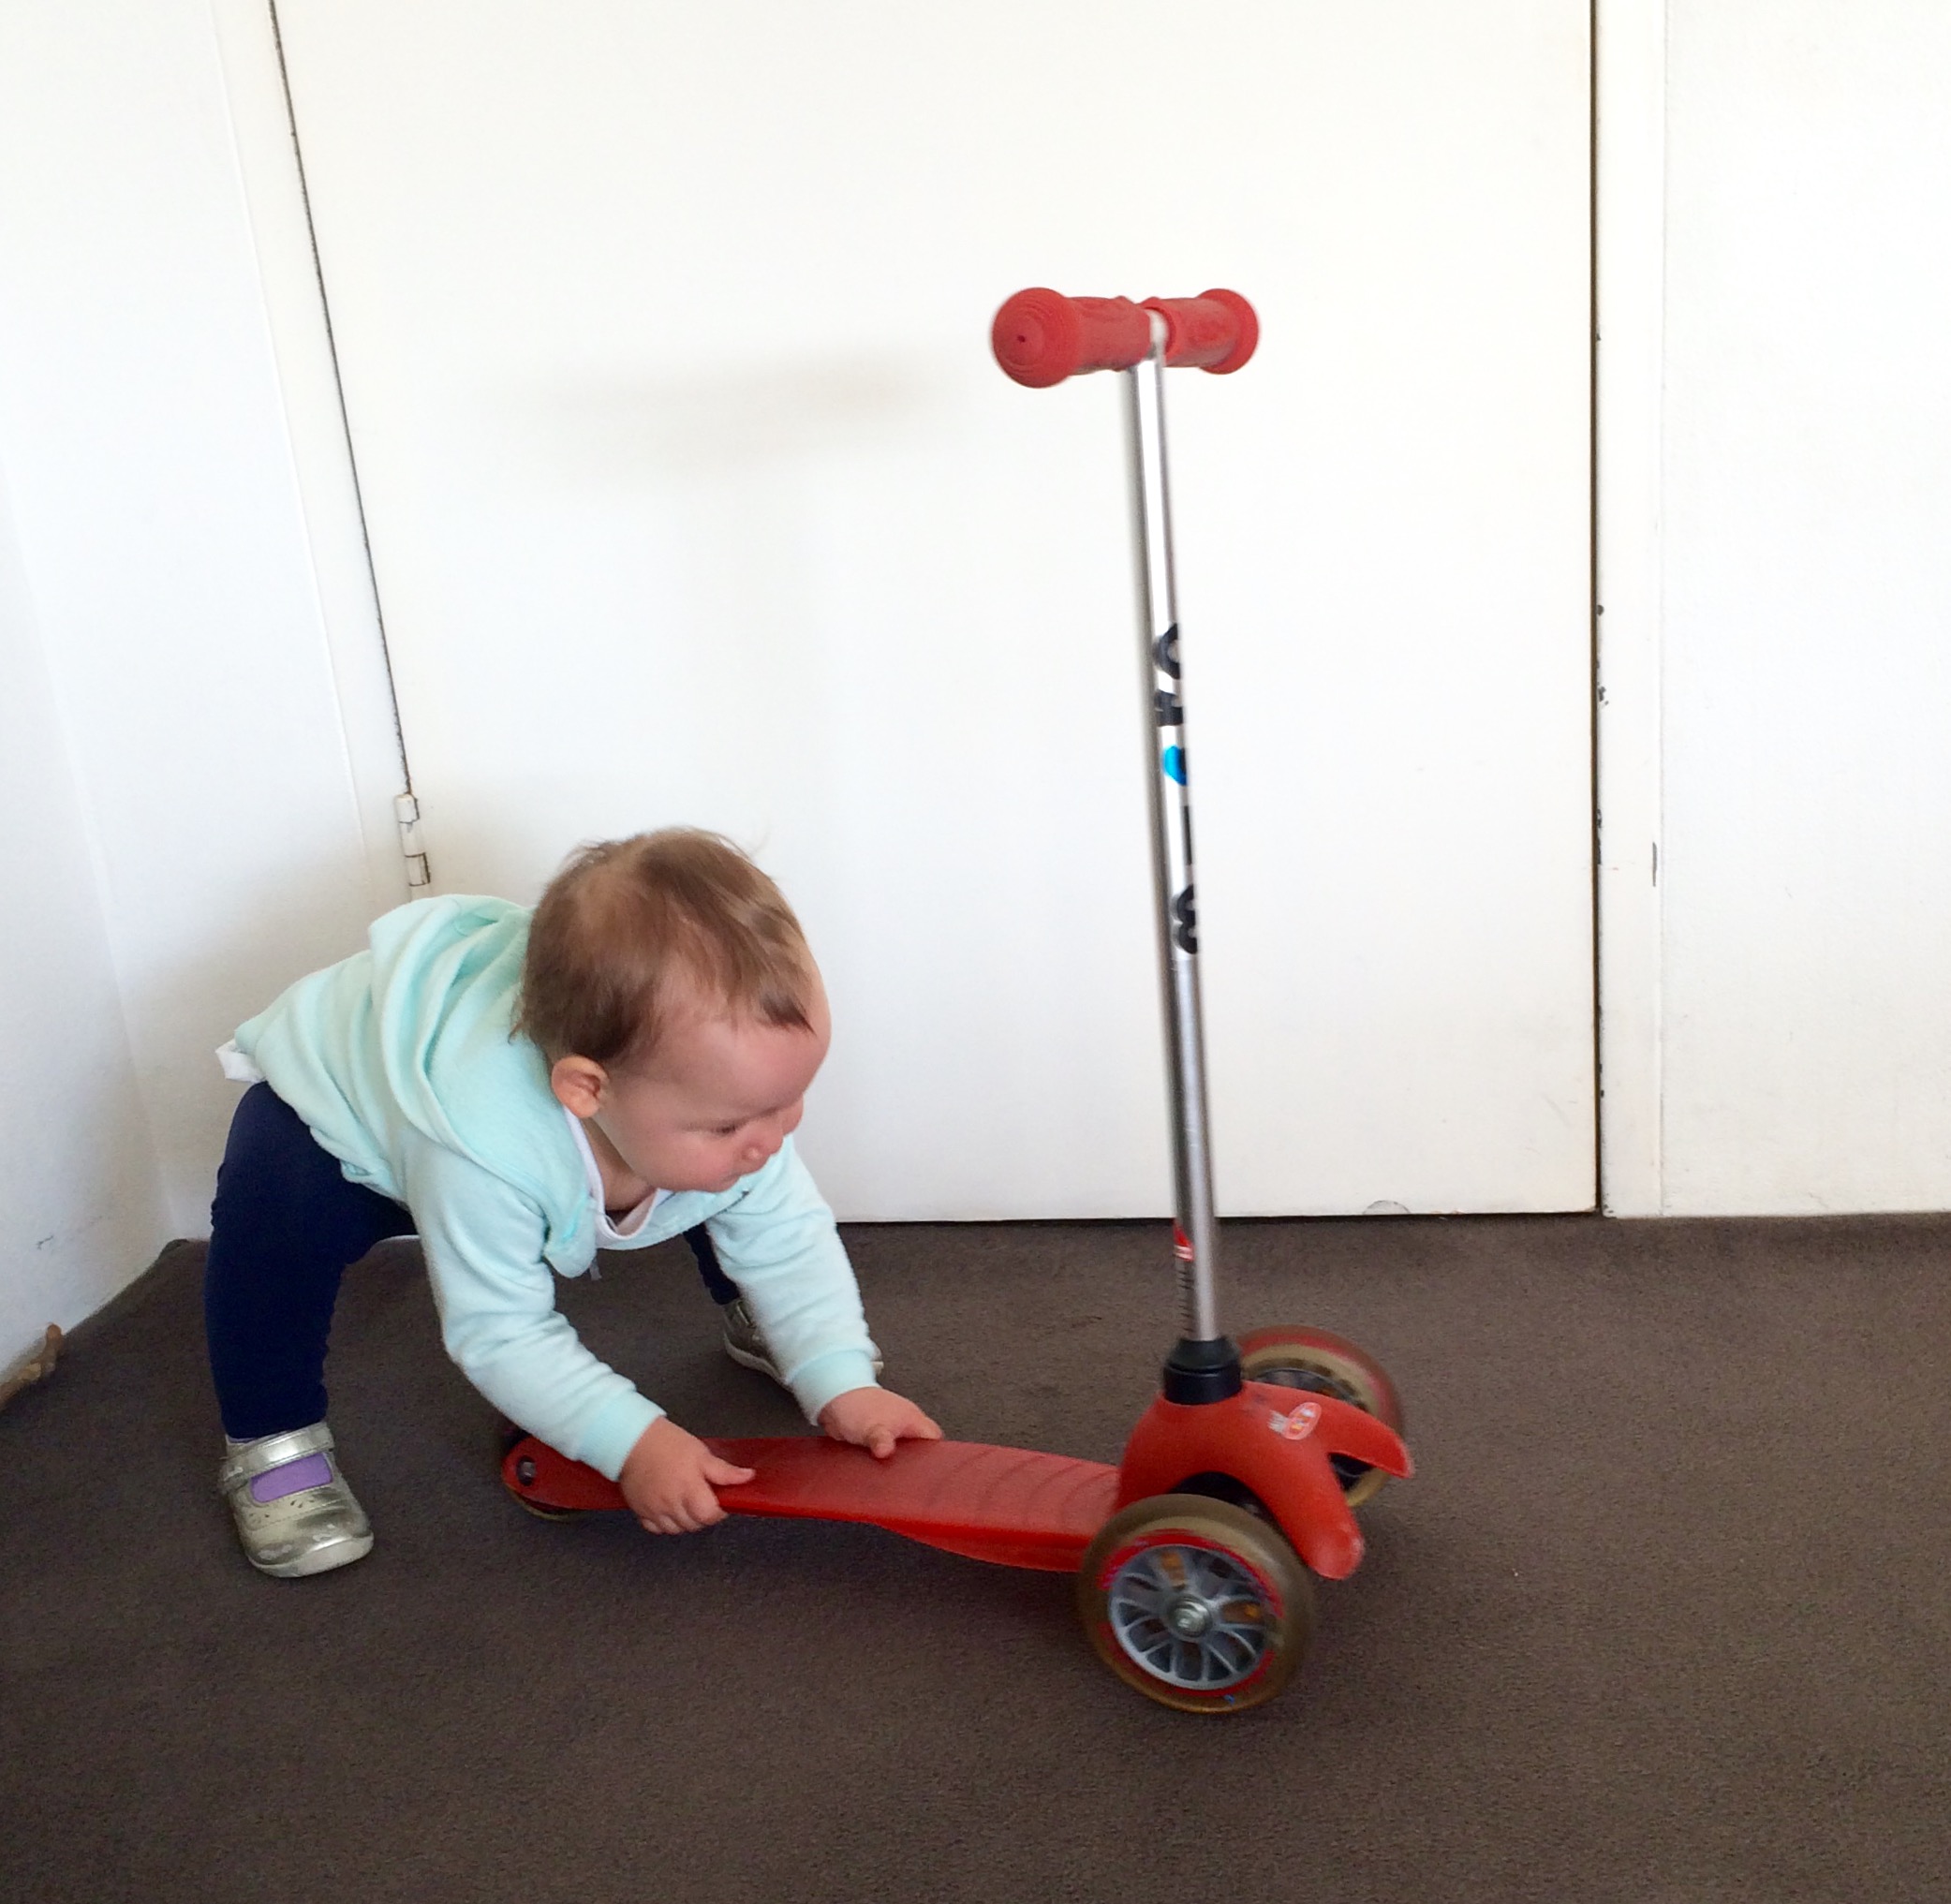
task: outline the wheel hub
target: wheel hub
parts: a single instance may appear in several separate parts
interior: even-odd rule
[[[1164,1621],[1180,1639],[1195,1639],[1208,1631],[1214,1623],[1214,1609],[1201,1598],[1188,1595],[1175,1598],[1164,1611]]]
[[[1150,1677],[1165,1685],[1204,1693],[1222,1691],[1255,1675],[1266,1659],[1278,1616],[1268,1602],[1266,1587],[1236,1556],[1203,1546],[1172,1542],[1143,1548],[1128,1559],[1106,1587],[1109,1626],[1122,1652]]]

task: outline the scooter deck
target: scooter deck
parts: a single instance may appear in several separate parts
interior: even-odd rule
[[[822,1436],[706,1439],[711,1451],[729,1462],[756,1469],[752,1482],[717,1491],[728,1513],[867,1523],[957,1555],[1019,1568],[1074,1573],[1090,1541],[1114,1511],[1119,1471],[1113,1466],[1029,1450],[953,1441],[903,1441],[886,1461]],[[511,1449],[503,1462],[504,1481],[518,1497],[543,1510],[618,1510],[625,1504],[614,1483],[529,1437]]]

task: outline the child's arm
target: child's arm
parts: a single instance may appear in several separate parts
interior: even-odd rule
[[[875,1382],[875,1347],[867,1335],[858,1288],[833,1218],[789,1139],[770,1163],[753,1176],[736,1202],[706,1220],[724,1266],[748,1301],[774,1360],[810,1419],[835,1439],[865,1447],[885,1459],[902,1439],[941,1439],[941,1429],[915,1404]]]
[[[835,1397],[875,1384],[876,1348],[868,1335],[858,1287],[833,1218],[790,1138],[768,1163],[743,1183],[735,1199],[705,1219],[724,1269],[746,1297],[776,1365],[809,1420],[818,1423]]]
[[[406,1186],[426,1260],[447,1351],[476,1388],[507,1415],[562,1453],[616,1480],[644,1431],[664,1413],[628,1380],[590,1351],[554,1306],[554,1273],[543,1256],[544,1226],[538,1208],[500,1178],[429,1140],[410,1146],[405,1160]]]

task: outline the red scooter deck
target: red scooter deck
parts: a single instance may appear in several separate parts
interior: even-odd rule
[[[1019,1568],[1075,1572],[1090,1541],[1114,1511],[1119,1478],[1116,1467],[1034,1451],[953,1441],[903,1441],[886,1461],[822,1436],[706,1439],[720,1458],[757,1470],[752,1482],[717,1491],[721,1504],[732,1513],[868,1523],[957,1555]],[[611,1510],[625,1506],[616,1483],[529,1437],[511,1449],[504,1460],[503,1480],[518,1497],[543,1510]]]

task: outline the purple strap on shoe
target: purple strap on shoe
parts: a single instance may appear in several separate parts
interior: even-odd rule
[[[254,1477],[250,1484],[250,1498],[259,1505],[268,1504],[304,1489],[326,1484],[333,1479],[330,1459],[323,1454],[314,1454],[280,1465]]]

